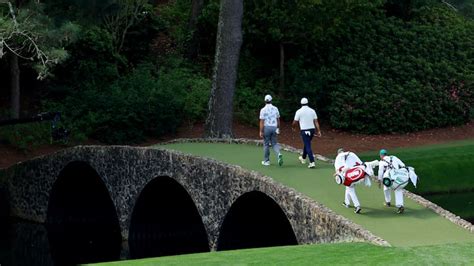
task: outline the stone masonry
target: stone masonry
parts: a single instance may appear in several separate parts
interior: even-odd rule
[[[46,219],[50,192],[59,174],[69,163],[78,161],[87,163],[98,173],[108,190],[116,209],[123,240],[127,239],[133,207],[143,188],[153,179],[160,176],[168,176],[184,187],[194,202],[201,217],[207,233],[211,250],[215,250],[221,226],[227,213],[234,202],[245,193],[253,191],[260,191],[274,200],[285,214],[292,227],[299,244],[358,241],[366,241],[379,245],[389,246],[388,242],[374,235],[360,226],[337,214],[310,198],[267,177],[256,172],[247,170],[237,166],[161,148],[146,148],[122,146],[79,146],[12,166],[0,174],[0,184],[6,192],[10,208],[10,215],[35,222],[44,223]]]

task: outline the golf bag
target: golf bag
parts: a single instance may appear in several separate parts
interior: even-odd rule
[[[414,185],[416,188],[417,180],[417,176],[415,172],[413,167],[402,167],[404,168],[396,169],[392,169],[387,172],[386,173],[382,181],[385,186],[391,189],[395,190],[400,188],[400,189],[404,188],[408,184],[410,180]]]
[[[338,184],[342,184],[346,186],[350,186],[353,184],[357,184],[361,182],[365,179],[369,181],[370,182],[369,178],[366,179],[366,175],[368,178],[368,175],[366,171],[366,167],[363,165],[359,165],[354,167],[353,167],[342,173],[335,176],[336,183]]]

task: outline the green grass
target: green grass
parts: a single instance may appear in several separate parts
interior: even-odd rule
[[[406,188],[415,193],[423,196],[429,200],[462,217],[470,220],[474,219],[474,173],[472,167],[474,164],[474,140],[467,140],[457,142],[417,147],[390,150],[389,153],[396,155],[400,158],[408,165],[415,167],[417,173],[420,177],[419,187],[415,188],[411,184]],[[361,154],[361,158],[365,160],[370,160],[377,157],[377,152]]]
[[[343,264],[352,265],[454,265],[474,265],[473,257],[474,243],[467,243],[414,247],[384,247],[376,246],[365,243],[342,243],[336,244],[307,245],[267,248],[252,249],[194,254],[114,262],[100,265],[132,265],[137,266],[160,265],[286,265],[339,265]]]
[[[425,208],[410,200],[405,198],[406,211],[404,215],[395,215],[395,208],[383,208],[383,191],[375,186],[368,188],[358,185],[357,192],[364,211],[361,215],[354,214],[352,210],[341,207],[344,196],[344,187],[336,184],[332,176],[334,170],[332,165],[318,162],[317,169],[311,170],[300,164],[296,154],[284,152],[285,164],[282,168],[276,165],[275,157],[272,157],[272,163],[271,167],[265,167],[260,164],[263,154],[262,148],[248,145],[226,144],[189,143],[167,145],[166,148],[175,149],[191,154],[211,157],[229,163],[239,165],[245,168],[258,171],[273,178],[285,185],[296,189],[367,229],[395,246],[408,246],[431,245],[461,242],[474,242],[474,235]]]
[[[474,164],[474,140],[463,141],[444,144],[389,150],[389,153],[397,156],[408,165],[415,167],[417,173],[421,178],[419,187],[415,188],[411,186],[406,187],[411,191],[420,195],[431,194],[436,194],[452,192],[461,192],[474,191],[474,173],[472,167]],[[362,160],[372,160],[378,157],[377,151],[361,154]]]

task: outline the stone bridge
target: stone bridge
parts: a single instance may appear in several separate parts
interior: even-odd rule
[[[55,230],[74,234],[74,225],[83,224],[99,227],[96,233],[105,234],[110,233],[109,237],[119,238],[123,243],[127,240],[148,241],[162,242],[160,249],[165,250],[162,254],[173,254],[252,247],[334,242],[367,241],[381,245],[389,245],[385,241],[300,193],[256,172],[210,159],[193,156],[160,148],[145,148],[121,146],[79,146],[21,163],[3,171],[0,176],[0,186],[9,204],[9,215],[30,221],[46,224]],[[129,252],[147,252],[138,244],[131,244]]]

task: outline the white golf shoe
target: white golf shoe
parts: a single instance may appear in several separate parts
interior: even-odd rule
[[[301,156],[298,157],[298,158],[301,163],[302,164],[306,164],[306,160]]]

